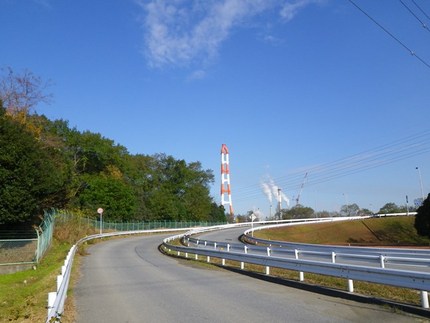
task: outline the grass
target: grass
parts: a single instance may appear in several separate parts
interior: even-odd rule
[[[94,233],[93,229],[86,226],[81,225],[77,218],[69,221],[57,223],[54,232],[53,243],[43,259],[35,268],[37,268],[10,274],[0,275],[0,322],[20,322],[24,323],[31,322],[45,322],[47,314],[47,303],[48,293],[56,291],[56,276],[61,273],[61,267],[72,245],[81,237]],[[73,297],[68,297],[65,306],[65,313],[73,304]],[[74,321],[65,318],[61,321],[65,323]],[[76,262],[79,262],[79,257],[75,257],[75,263],[73,267],[76,268]],[[77,273],[72,273],[72,282],[76,277]],[[79,252],[83,252],[81,248]]]
[[[46,309],[48,293],[56,290],[56,277],[60,272],[62,265],[71,245],[67,243],[61,243],[55,240],[52,245],[47,255],[43,260],[36,268],[12,274],[8,274],[0,275],[0,322],[42,322],[46,319],[47,311]]]
[[[414,247],[430,246],[430,239],[418,236],[413,226],[415,217],[389,217],[387,218],[376,218],[366,219],[359,221],[350,221],[319,223],[293,226],[267,230],[256,231],[255,236],[260,238],[274,240],[297,242],[317,244],[329,244],[359,246],[409,246]]]

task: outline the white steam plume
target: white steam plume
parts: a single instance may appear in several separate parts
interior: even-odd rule
[[[275,197],[276,201],[279,201],[279,197],[284,201],[286,202],[287,206],[289,206],[290,201],[288,197],[287,196],[278,185],[276,185],[273,179],[269,178],[270,179],[266,182],[262,182],[261,185],[262,188],[264,193],[268,198],[270,203],[272,204],[273,197]]]
[[[262,184],[261,182],[261,186],[265,195],[266,195],[270,203],[272,203],[272,192],[270,187],[269,184],[263,182]]]

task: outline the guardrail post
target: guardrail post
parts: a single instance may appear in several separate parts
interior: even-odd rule
[[[214,249],[217,249],[217,243],[215,241],[214,245]]]
[[[65,276],[61,275],[57,275],[57,292],[59,291],[61,284],[63,280],[63,277]]]
[[[268,266],[266,266],[266,275],[270,275],[270,267]],[[270,247],[267,247],[267,256],[270,257],[271,251]]]
[[[48,307],[47,305],[48,317],[49,317],[50,310],[52,309],[57,295],[57,292],[49,292],[48,295]]]
[[[380,262],[381,268],[385,268],[385,258],[382,254],[380,257]]]
[[[354,291],[353,280],[349,279],[348,280],[348,291],[351,293],[355,292]]]
[[[334,252],[333,251],[331,255],[332,259],[332,263],[335,263],[336,261],[336,253]]]
[[[244,249],[244,253],[247,254],[248,252],[248,248],[245,244]],[[244,270],[244,262],[241,262],[241,270]]]
[[[299,281],[302,281],[300,282],[304,281],[304,272],[300,271],[299,274]],[[299,259],[299,253],[298,249],[296,249],[294,250],[295,254],[295,259]]]
[[[227,252],[231,251],[230,250],[230,244],[227,244]],[[225,266],[225,258],[223,258],[222,261],[222,266]]]
[[[428,292],[426,291],[421,291],[421,302],[422,308],[428,309],[429,307]]]

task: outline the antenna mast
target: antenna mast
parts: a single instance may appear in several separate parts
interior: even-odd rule
[[[221,203],[224,207],[225,204],[229,204],[229,212],[232,217],[234,214],[232,205],[231,194],[230,180],[229,161],[229,152],[227,146],[224,144],[222,144],[221,151]]]

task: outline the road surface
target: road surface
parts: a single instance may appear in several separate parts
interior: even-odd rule
[[[189,261],[180,260],[162,255],[157,248],[164,236],[158,235],[143,236],[111,240],[92,245],[88,250],[90,255],[84,257],[81,266],[81,276],[74,291],[78,323],[91,322],[115,323],[120,322],[197,322],[368,322],[412,322],[421,320],[406,314],[391,313],[389,309],[377,306],[359,303],[300,290],[256,279],[224,270],[201,265],[196,265]]]

